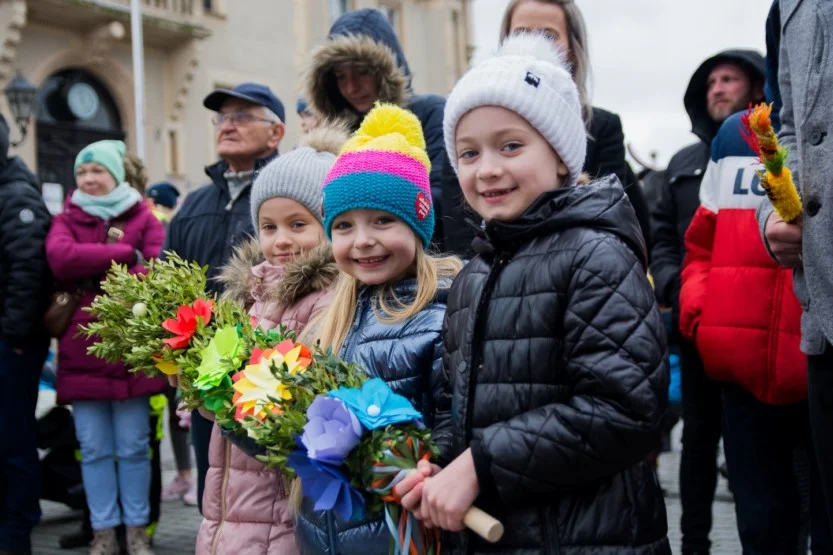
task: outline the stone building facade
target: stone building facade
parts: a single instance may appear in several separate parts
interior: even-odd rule
[[[416,92],[446,94],[467,67],[471,51],[470,0],[142,0],[145,79],[145,136],[146,162],[151,180],[171,179],[187,191],[207,181],[202,168],[215,159],[211,115],[200,103],[209,90],[255,80],[269,85],[287,107],[287,132],[282,151],[294,145],[301,127],[294,110],[303,71],[311,49],[324,40],[330,24],[345,10],[374,7],[386,13],[400,37],[412,71]],[[130,0],[0,0],[0,89],[19,71],[39,88],[37,105],[26,140],[15,150],[37,172],[44,183],[60,183],[65,193],[72,185],[72,159],[85,144],[101,138],[123,138],[131,151],[135,151],[135,118],[129,12]],[[0,99],[0,109],[10,119],[5,99]]]

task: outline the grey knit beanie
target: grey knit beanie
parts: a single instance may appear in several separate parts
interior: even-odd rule
[[[251,212],[255,230],[259,229],[258,218],[260,207],[267,200],[277,197],[289,198],[303,205],[320,221],[322,201],[321,185],[333,164],[341,148],[348,138],[346,131],[340,125],[330,124],[316,128],[303,137],[296,148],[287,154],[278,157],[263,168],[255,179],[250,197],[251,201]]]

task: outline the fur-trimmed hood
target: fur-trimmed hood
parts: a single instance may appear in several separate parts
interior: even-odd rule
[[[236,249],[234,255],[216,279],[224,284],[223,298],[232,300],[249,307],[257,300],[261,302],[272,302],[283,305],[291,305],[297,303],[309,294],[327,289],[334,284],[339,272],[328,243],[311,251],[304,256],[284,266],[281,278],[274,283],[265,284],[260,298],[256,300],[252,294],[255,278],[252,269],[265,261],[258,241],[253,239],[246,242]]]
[[[357,125],[361,117],[339,92],[334,73],[335,68],[342,63],[350,62],[379,77],[379,100],[404,107],[406,100],[411,94],[411,74],[401,46],[391,26],[379,10],[363,9],[346,13],[333,24],[326,43],[315,50],[305,79],[306,94],[313,110],[321,117],[343,119]]]

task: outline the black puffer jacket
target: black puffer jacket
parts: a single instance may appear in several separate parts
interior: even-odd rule
[[[499,544],[491,545],[468,533],[461,537],[461,552],[507,554],[670,554],[664,503],[655,472],[643,458],[655,447],[667,399],[668,375],[664,327],[646,276],[644,245],[635,215],[619,182],[611,176],[594,184],[563,189],[545,194],[514,222],[488,222],[484,238],[475,241],[479,254],[464,269],[453,284],[447,308],[444,365],[452,386],[452,444],[441,446],[447,461],[471,447],[481,491],[475,504],[503,522],[507,530]]]
[[[37,180],[19,157],[7,158],[8,144],[8,130],[3,119],[0,123],[0,340],[14,348],[41,347],[49,340],[40,323],[46,308],[51,277],[45,255],[45,241],[50,225],[50,215],[41,197]]]
[[[251,186],[246,187],[233,201],[224,175],[229,169],[228,162],[220,161],[204,169],[213,182],[189,193],[168,227],[163,251],[173,250],[186,261],[195,261],[201,265],[208,265],[207,290],[222,293],[223,285],[216,278],[226,264],[230,261],[236,247],[241,245],[255,234],[251,217],[250,198]],[[259,171],[278,154],[274,154],[255,162],[255,172]]]

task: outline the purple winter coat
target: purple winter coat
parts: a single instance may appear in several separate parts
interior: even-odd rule
[[[89,281],[97,285],[82,296],[68,330],[59,340],[57,387],[57,400],[61,405],[76,401],[105,400],[115,401],[162,393],[167,386],[164,378],[148,378],[139,373],[130,373],[123,364],[110,363],[86,353],[93,340],[76,336],[79,325],[88,323],[94,318],[81,308],[90,306],[95,296],[101,293],[98,283],[104,278],[113,261],[124,264],[134,264],[134,249],[138,249],[146,259],[159,257],[164,239],[164,230],[161,224],[152,214],[144,202],[139,202],[118,218],[109,222],[88,214],[71,201],[71,196],[65,204],[64,212],[54,218],[46,240],[47,260],[59,284],[59,290],[71,290],[78,282]],[[124,221],[124,236],[118,243],[107,244],[107,232],[114,221]],[[145,271],[142,266],[133,266],[131,272]]]

